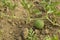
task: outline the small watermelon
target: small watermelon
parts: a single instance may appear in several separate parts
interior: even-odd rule
[[[44,21],[42,20],[35,20],[34,25],[36,28],[41,29],[44,27]]]

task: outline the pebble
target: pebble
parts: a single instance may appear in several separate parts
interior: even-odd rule
[[[24,28],[22,32],[22,35],[24,39],[26,39],[28,35],[28,28]]]

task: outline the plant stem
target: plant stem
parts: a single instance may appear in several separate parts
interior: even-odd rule
[[[46,13],[46,19],[54,25],[59,26],[60,26],[59,24],[54,22],[50,19],[49,20],[48,13]]]
[[[48,16],[45,18],[53,24],[53,25],[60,26],[58,23],[54,23],[53,21],[48,18]]]
[[[27,15],[28,17],[26,21],[26,25],[30,20],[30,12],[31,14],[30,9],[26,9],[27,11]]]

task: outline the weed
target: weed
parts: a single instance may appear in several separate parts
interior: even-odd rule
[[[39,5],[39,7],[37,7],[38,9],[33,10],[32,7],[35,7],[34,6],[27,3],[27,1],[26,0],[22,0],[22,4],[24,8],[27,9],[28,12],[30,12],[28,13],[28,17],[30,21],[31,18],[30,18],[31,11],[34,13],[38,12],[39,13],[39,9],[42,10],[41,8],[43,8],[46,11],[44,13],[45,13],[45,16],[43,16],[43,19],[46,19],[49,21],[54,25],[60,26],[58,23],[56,23],[56,18],[57,16],[60,16],[60,11],[58,11],[56,7],[57,5],[60,4],[60,2],[57,2],[58,1],[54,2],[52,0],[42,0],[42,1],[40,1],[40,3],[38,4]],[[49,14],[52,14],[54,19],[53,19],[52,20],[49,18]],[[36,19],[37,20],[36,18],[32,20],[34,20]],[[40,18],[38,18],[40,20]],[[30,10],[32,10],[30,11]],[[30,2],[31,3],[31,2]],[[36,6],[37,6],[37,5]],[[40,11],[41,12],[41,11]],[[43,12],[43,11],[42,11]],[[39,15],[40,15],[40,14]],[[53,20],[53,21],[52,21]]]
[[[52,40],[50,36],[47,36],[43,39],[46,40]]]
[[[60,13],[56,8],[57,5],[60,4],[60,2],[52,2],[52,0],[47,0],[49,1],[44,0],[40,2],[40,5],[43,6],[43,7],[46,11],[46,15],[45,16],[47,20],[48,20],[54,25],[60,26],[58,23],[55,23],[56,19],[56,18],[58,15],[59,14],[60,14]],[[49,14],[52,14],[54,18],[54,21],[50,20],[49,18]],[[59,15],[59,16],[60,16],[60,15]]]
[[[14,11],[12,11],[16,8],[17,4],[18,3],[13,3],[12,0],[0,0],[1,4],[0,3],[0,7],[4,8],[3,9],[0,14],[1,14],[0,17],[1,18],[5,17],[12,18],[16,18],[18,17],[14,16]],[[6,12],[8,8],[10,12],[11,12],[12,16],[6,15],[6,13],[7,12],[3,13],[5,10]],[[1,9],[0,8],[0,10],[1,10]]]
[[[21,3],[22,5],[26,10],[28,14],[28,18],[27,18],[26,22],[27,24],[30,20],[31,8],[33,7],[32,3],[29,2],[28,4],[27,0],[22,0]]]
[[[38,38],[36,34],[35,33],[32,28],[29,30],[28,36],[26,40],[38,40]]]
[[[13,4],[11,0],[0,0],[1,1],[3,6],[5,7],[5,6],[12,10],[16,8],[15,7],[17,6],[17,4]]]
[[[58,35],[53,35],[51,38],[49,35],[45,37],[44,40],[59,40]]]
[[[58,35],[53,35],[52,40],[59,40]]]

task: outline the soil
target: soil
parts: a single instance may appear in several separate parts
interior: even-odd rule
[[[0,33],[1,37],[0,35],[0,40],[25,40],[24,37],[25,39],[28,33],[28,30],[31,28],[36,32],[37,36],[39,39],[39,40],[43,40],[43,38],[47,35],[52,36],[53,34],[57,35],[56,34],[59,36],[59,40],[60,40],[60,31],[59,33],[60,27],[58,26],[54,26],[47,20],[45,20],[45,25],[43,29],[42,30],[38,29],[33,26],[33,21],[27,24],[26,25],[26,20],[28,16],[28,14],[25,9],[24,9],[20,3],[21,0],[12,0],[12,1],[17,3],[19,5],[15,8],[14,12],[13,12],[16,17],[20,17],[18,18],[10,18],[6,17],[0,18]],[[7,11],[5,10],[7,15],[12,15],[10,10],[8,8]],[[57,19],[59,23],[60,25],[60,19]],[[4,10],[4,8],[2,9]],[[3,12],[4,12],[5,11],[3,11]]]

